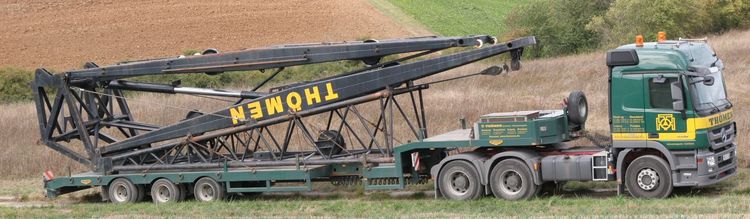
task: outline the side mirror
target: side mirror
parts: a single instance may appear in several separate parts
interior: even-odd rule
[[[679,82],[672,82],[670,85],[671,91],[672,101],[673,99],[672,106],[673,110],[678,111],[683,111],[685,110],[683,93]]]
[[[701,66],[690,65],[689,67],[688,65],[688,71],[697,73],[699,75],[707,75],[712,73],[709,67]]]
[[[704,85],[708,86],[712,86],[714,84],[714,80],[715,81],[713,76],[704,76],[703,83]]]

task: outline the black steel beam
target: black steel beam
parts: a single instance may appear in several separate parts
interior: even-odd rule
[[[366,42],[362,41],[352,42],[297,45],[286,45],[215,54],[195,56],[169,58],[125,63],[109,66],[91,68],[66,72],[68,79],[72,81],[79,81],[83,80],[87,82],[106,81],[146,75],[164,74],[239,71],[267,69],[344,60],[356,60],[374,57],[380,57],[388,55],[427,50],[436,50],[457,47],[477,46],[485,42],[493,43],[496,39],[490,36],[483,35],[481,36],[449,37],[428,37],[420,38],[387,40],[376,42]]]

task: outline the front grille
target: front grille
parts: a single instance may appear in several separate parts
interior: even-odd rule
[[[723,167],[728,165],[732,163],[733,159],[731,159],[723,161],[718,164],[718,168],[723,168]]]
[[[707,132],[709,142],[711,146],[711,150],[715,152],[730,145],[734,142],[736,135],[735,123],[731,123],[720,127],[717,127],[712,129]]]

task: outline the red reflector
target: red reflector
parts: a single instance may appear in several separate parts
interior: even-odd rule
[[[697,158],[696,160],[697,164],[698,162],[699,164],[704,162],[704,159],[702,158]]]
[[[46,171],[45,171],[43,175],[45,180],[48,181],[54,179],[54,173],[53,175],[52,171],[48,170]]]

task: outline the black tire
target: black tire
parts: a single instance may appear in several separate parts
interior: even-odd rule
[[[581,125],[585,123],[587,119],[588,111],[587,99],[585,95],[582,91],[574,91],[570,93],[568,99],[567,108],[568,114],[568,118],[570,122]]]
[[[480,198],[484,193],[483,187],[480,181],[479,174],[475,168],[469,163],[465,161],[460,160],[456,161],[451,161],[442,168],[439,174],[439,182],[438,186],[442,195],[447,198],[453,200],[474,200]]]
[[[139,197],[139,188],[129,180],[125,178],[119,178],[114,180],[109,184],[107,189],[109,198],[110,201],[115,204],[134,203],[138,201]]]
[[[203,201],[205,202],[223,200],[226,196],[226,192],[224,187],[219,183],[213,179],[209,177],[203,177],[196,182],[194,186],[194,196],[197,201]]]
[[[520,200],[533,198],[537,193],[539,186],[535,185],[533,181],[531,172],[525,163],[517,159],[507,159],[501,161],[496,165],[494,167],[490,175],[489,181],[492,192],[495,197],[510,200]]]
[[[179,196],[178,201],[182,201],[186,200],[189,194],[188,185],[186,184],[177,184],[178,189],[180,189],[180,198]]]
[[[140,202],[144,200],[146,195],[146,187],[143,185],[136,185],[137,191],[137,195],[136,202]]]
[[[630,163],[627,168],[625,178],[625,184],[631,196],[638,198],[655,199],[667,198],[671,193],[673,188],[670,169],[666,161],[657,156],[651,155],[646,155],[637,158]]]
[[[151,191],[151,196],[154,203],[159,204],[175,202],[183,201],[180,199],[185,197],[181,194],[183,190],[177,185],[173,183],[167,179],[159,179],[152,184]]]

